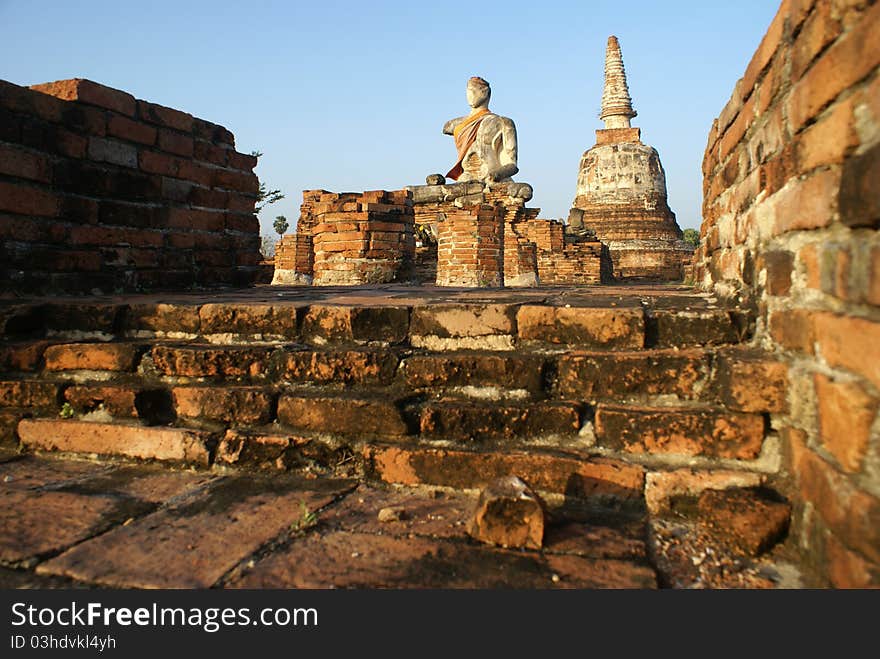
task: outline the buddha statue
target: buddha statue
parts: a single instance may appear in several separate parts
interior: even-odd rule
[[[467,100],[472,109],[468,115],[451,119],[444,124],[443,133],[453,136],[458,153],[457,161],[445,177],[462,182],[476,181],[485,183],[508,182],[517,171],[517,139],[515,125],[511,119],[494,114],[488,108],[491,90],[488,82],[479,77],[471,77],[468,81],[466,91]]]

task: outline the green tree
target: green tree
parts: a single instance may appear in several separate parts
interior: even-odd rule
[[[279,235],[283,235],[287,230],[289,228],[289,224],[285,216],[279,214],[276,218],[273,224],[274,229]]]
[[[691,228],[683,229],[683,240],[691,245],[695,248],[699,246],[700,240],[699,232],[695,229]]]
[[[265,206],[276,202],[284,198],[285,195],[278,189],[273,190],[269,190],[263,181],[260,181],[255,209],[255,213],[259,214]],[[255,150],[250,153],[256,158],[262,157],[263,153]]]

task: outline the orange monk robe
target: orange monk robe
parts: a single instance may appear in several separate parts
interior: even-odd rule
[[[475,141],[478,129],[480,124],[483,119],[489,112],[488,108],[483,108],[468,117],[454,128],[453,135],[458,154],[457,161],[450,171],[445,176],[454,180],[458,180],[459,176],[463,173],[463,168],[462,164],[466,154]]]

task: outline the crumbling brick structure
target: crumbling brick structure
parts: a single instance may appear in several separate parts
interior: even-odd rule
[[[437,284],[443,286],[485,287],[501,287],[504,282],[504,235],[505,224],[502,206],[484,205],[452,210],[437,226],[438,236],[438,251]]]
[[[531,187],[526,184],[509,182],[485,186],[481,183],[470,182],[439,185],[412,186],[408,189],[413,192],[416,223],[439,232],[444,220],[466,208],[487,205],[499,208],[503,219],[503,286],[533,286],[537,284],[554,284],[573,283],[594,284],[611,280],[611,263],[609,254],[591,233],[565,233],[565,226],[562,222],[537,219],[541,209],[528,207],[524,204],[531,198]],[[460,274],[453,278],[457,282],[470,281],[470,284],[457,283],[453,285],[479,286],[478,281],[495,281],[473,272],[466,276]],[[553,226],[554,240],[543,236]],[[438,274],[437,283],[444,286],[447,279]]]
[[[276,253],[276,273],[274,283],[329,285],[355,285],[410,280],[415,256],[415,247],[412,199],[407,191],[373,191],[361,193],[334,193],[322,191],[305,191],[296,235],[285,237],[280,253]]]
[[[819,574],[836,587],[880,586],[880,263],[880,38],[880,4],[813,0],[794,2],[784,1],[731,98],[711,129],[704,161],[704,218],[693,270],[700,285],[726,297],[739,298],[757,311],[756,341],[789,367],[788,414],[773,415],[771,423],[783,437],[785,465],[791,478],[791,496],[797,505],[793,535]],[[746,384],[760,386],[760,376],[754,373]]]
[[[70,293],[184,289],[195,286],[246,285],[254,281],[260,259],[259,223],[253,213],[259,183],[253,171],[257,158],[235,151],[233,133],[218,125],[86,80],[72,79],[25,88],[0,80],[0,280],[3,288],[23,292],[65,292]]]
[[[537,268],[540,281],[545,284],[592,284],[610,281],[613,277],[611,257],[606,246],[597,240],[574,239],[573,235],[565,233],[565,225],[558,221],[537,219],[527,222],[523,229],[527,237],[536,247]]]

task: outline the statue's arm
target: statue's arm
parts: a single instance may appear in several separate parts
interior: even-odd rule
[[[464,116],[451,119],[444,124],[442,131],[443,134],[452,135],[454,130],[456,126],[462,122],[465,118]]]
[[[511,177],[518,172],[518,145],[515,124],[509,118],[504,118],[501,122],[501,147],[498,151],[498,159],[499,167],[493,174],[492,179],[499,180]]]

